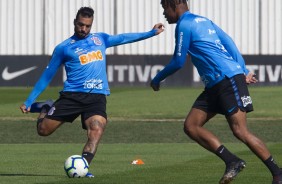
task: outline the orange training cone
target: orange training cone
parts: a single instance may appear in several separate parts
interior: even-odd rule
[[[145,163],[140,159],[135,159],[137,160],[133,160],[131,164],[136,165],[143,165]]]

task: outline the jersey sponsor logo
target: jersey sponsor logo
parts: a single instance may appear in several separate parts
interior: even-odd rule
[[[97,51],[95,51],[89,52],[85,54],[79,56],[80,63],[83,65],[93,62],[98,61],[102,61],[103,59],[103,55],[101,51],[99,50]]]
[[[29,72],[37,68],[38,67],[34,66],[32,67],[20,70],[14,72],[10,72],[8,71],[8,67],[5,67],[5,68],[2,73],[2,78],[5,80],[11,80],[16,78]]]
[[[183,41],[183,37],[184,33],[182,32],[180,32],[178,44],[177,55],[180,56],[182,55],[181,52]]]
[[[207,21],[205,18],[196,18],[194,19],[197,23]]]
[[[216,33],[216,31],[211,29],[208,29],[208,33],[211,35]]]
[[[82,48],[77,47],[74,52],[75,53],[78,55],[81,55],[87,52],[87,50],[85,50]]]
[[[243,105],[245,108],[248,104],[252,104],[252,101],[250,96],[243,96],[242,98],[241,96],[242,103],[243,101]]]
[[[91,39],[93,40],[96,45],[102,45],[102,44],[101,40],[97,37],[92,37]]]
[[[220,40],[215,40],[215,43],[218,48],[224,52],[228,52],[227,51],[223,45]]]
[[[84,50],[83,49],[78,47],[75,49],[75,53],[80,53]]]
[[[84,84],[83,83],[85,89],[103,89],[103,81],[100,79],[92,79],[85,81]]]
[[[75,40],[71,40],[70,43],[70,44],[74,44],[76,41]]]

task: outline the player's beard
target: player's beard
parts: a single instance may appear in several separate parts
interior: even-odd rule
[[[87,32],[81,31],[76,31],[75,33],[77,37],[81,38],[81,39],[86,37],[88,34]]]

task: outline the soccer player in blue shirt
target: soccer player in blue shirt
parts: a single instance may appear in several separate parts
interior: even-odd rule
[[[56,46],[53,52],[51,60],[27,99],[20,107],[22,113],[35,112],[39,112],[37,127],[38,134],[42,136],[47,136],[51,134],[65,122],[73,122],[80,114],[83,128],[87,130],[88,139],[83,149],[82,155],[90,164],[96,152],[97,148],[107,123],[106,104],[106,96],[110,94],[106,71],[106,49],[110,47],[142,40],[152,37],[159,34],[164,31],[162,23],[156,24],[151,31],[140,33],[128,33],[116,35],[109,35],[105,33],[90,33],[94,17],[94,10],[89,7],[81,7],[78,11],[74,20],[74,35]],[[54,102],[50,101],[33,103],[37,98],[45,89],[56,73],[57,69],[64,64],[67,77],[63,89],[60,93],[59,99]],[[90,172],[85,177],[94,177]]]
[[[190,55],[193,64],[197,69],[200,76],[205,86],[204,90],[195,101],[184,123],[184,130],[187,135],[203,147],[220,157],[226,163],[226,169],[224,174],[218,183],[223,184],[230,183],[236,176],[246,165],[245,161],[230,152],[219,140],[212,132],[203,127],[208,121],[218,113],[224,114],[235,137],[247,145],[253,153],[259,157],[268,168],[273,176],[273,184],[282,184],[282,174],[280,169],[273,159],[269,151],[263,142],[249,131],[247,127],[246,113],[253,110],[252,101],[248,91],[247,84],[253,83],[257,83],[254,73],[247,71],[244,60],[233,41],[226,33],[210,20],[205,17],[193,14],[189,10],[187,0],[161,0],[161,4],[164,10],[163,14],[170,24],[176,23],[175,36],[175,48],[173,56],[169,64],[152,79],[151,86],[153,90],[158,91],[160,87],[160,82],[170,75],[179,70],[185,63],[187,55]]]

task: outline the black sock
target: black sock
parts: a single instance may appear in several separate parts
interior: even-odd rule
[[[94,157],[94,154],[93,154],[89,152],[83,152],[82,155],[87,161],[90,166],[90,164],[91,162]]]
[[[227,165],[232,162],[239,160],[239,158],[230,152],[227,148],[222,145],[216,150],[215,154],[224,161],[226,165]]]
[[[275,162],[273,158],[272,157],[271,155],[269,158],[262,162],[264,162],[264,163],[270,171],[274,177],[275,176],[282,174],[282,173],[279,167],[278,166]]]

